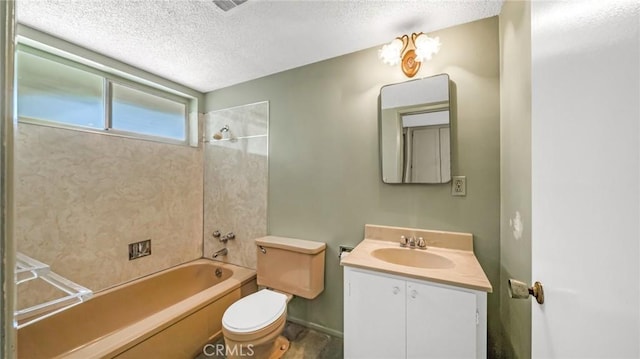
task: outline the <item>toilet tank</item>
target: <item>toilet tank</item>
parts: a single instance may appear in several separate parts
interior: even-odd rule
[[[324,289],[325,243],[299,239],[274,236],[268,236],[256,239],[257,251],[257,284],[305,298],[312,299],[318,296]]]

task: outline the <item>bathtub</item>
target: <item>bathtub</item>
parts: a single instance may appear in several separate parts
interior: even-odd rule
[[[193,358],[201,352],[206,342],[221,335],[221,318],[227,307],[242,297],[256,291],[255,271],[206,259],[200,259],[97,293],[92,299],[53,316],[24,327],[18,330],[18,358],[180,358]]]

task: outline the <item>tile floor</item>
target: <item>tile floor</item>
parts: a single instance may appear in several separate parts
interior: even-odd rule
[[[343,340],[315,330],[310,329],[294,323],[287,322],[283,334],[290,342],[290,348],[281,359],[343,359]],[[203,353],[194,359],[221,359],[225,356],[207,356]],[[223,338],[213,343],[216,344],[223,344]]]

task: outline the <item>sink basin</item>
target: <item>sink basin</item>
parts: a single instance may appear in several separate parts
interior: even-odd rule
[[[451,260],[437,254],[418,249],[394,248],[381,248],[372,251],[371,255],[376,258],[383,261],[394,264],[419,268],[440,269],[452,268],[456,265]]]

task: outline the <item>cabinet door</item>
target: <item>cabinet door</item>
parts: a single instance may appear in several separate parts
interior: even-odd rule
[[[365,273],[345,267],[345,299],[344,334],[345,358],[361,358],[365,359],[382,358],[404,358],[406,354],[406,336],[405,317],[406,301],[405,297],[406,281],[387,277],[380,275],[374,275]]]
[[[477,357],[476,348],[476,295],[469,292],[432,285],[412,282],[407,282],[407,358],[473,358]]]

